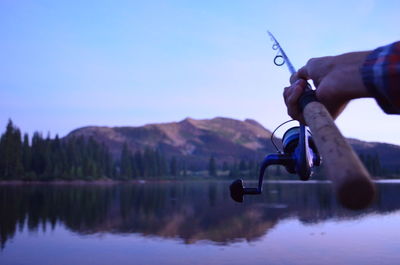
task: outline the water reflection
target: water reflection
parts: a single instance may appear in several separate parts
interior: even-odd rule
[[[203,239],[219,244],[226,244],[243,240],[256,240],[263,236],[281,220],[294,217],[305,223],[315,223],[330,219],[343,219],[360,218],[367,214],[383,214],[400,209],[400,184],[386,183],[378,184],[378,197],[374,205],[364,211],[349,211],[339,206],[332,194],[330,185],[326,183],[268,183],[262,196],[246,197],[245,203],[238,204],[231,201],[227,182],[160,182],[158,183],[102,185],[11,185],[0,186],[0,230],[1,248],[5,247],[8,240],[13,237],[17,230],[27,226],[30,231],[53,228],[58,224],[62,224],[68,229],[79,234],[108,233],[138,233],[144,236],[156,236],[166,238],[178,238],[186,243],[193,243]]]

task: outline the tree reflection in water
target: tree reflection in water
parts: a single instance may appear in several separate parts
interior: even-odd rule
[[[227,182],[151,182],[143,184],[75,185],[0,185],[0,231],[1,247],[4,248],[7,241],[15,235],[17,229],[22,229],[25,225],[31,231],[53,228],[59,223],[74,232],[81,234],[106,233],[138,233],[144,236],[157,236],[165,238],[178,238],[189,244],[204,239],[221,245],[243,240],[251,241],[256,240],[263,236],[281,220],[288,218],[296,218],[305,223],[315,223],[330,219],[343,219],[360,218],[367,214],[379,214],[391,212],[400,208],[399,184],[378,184],[379,193],[376,202],[366,211],[349,211],[339,206],[334,197],[329,183],[267,183],[261,196],[248,196],[243,204],[234,203],[230,198]]]

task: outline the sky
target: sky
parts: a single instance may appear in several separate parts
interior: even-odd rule
[[[289,85],[289,73],[286,67],[277,67],[272,63],[276,54],[265,31],[270,30],[282,45],[295,67],[302,67],[310,58],[371,49],[400,40],[399,21],[400,1],[347,0],[343,1],[205,1],[82,1],[0,0],[0,131],[4,131],[9,118],[24,132],[31,134],[36,131],[64,136],[74,129],[88,125],[109,126],[138,126],[150,123],[179,121],[185,118],[207,119],[219,116],[240,119],[253,118],[270,130],[289,119],[282,96],[283,88]],[[371,98],[351,102],[345,111],[336,121],[344,136],[369,141],[387,142],[400,145],[400,116],[385,114]]]

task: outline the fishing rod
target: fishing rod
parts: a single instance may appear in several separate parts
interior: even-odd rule
[[[321,155],[324,159],[324,163],[327,175],[332,182],[335,193],[340,203],[344,206],[350,209],[362,209],[368,206],[373,200],[375,196],[375,189],[368,172],[352,148],[343,136],[335,124],[331,116],[324,106],[317,100],[316,96],[309,83],[307,83],[307,87],[300,97],[298,102],[306,122],[311,132],[307,129],[305,124],[300,123],[299,126],[294,127],[287,130],[282,139],[283,152],[278,150],[278,154],[271,154],[266,156],[263,160],[260,167],[258,184],[257,188],[246,188],[242,179],[235,180],[230,186],[231,198],[237,202],[243,202],[244,195],[250,195],[261,194],[264,176],[267,168],[271,165],[283,165],[289,173],[298,175],[301,180],[306,181],[310,178],[313,168],[319,166],[321,162]],[[296,71],[290,60],[273,34],[267,31],[273,42],[272,48],[278,52],[274,59],[274,64],[278,66],[287,65],[289,72],[293,75]],[[270,139],[273,140],[273,133]]]

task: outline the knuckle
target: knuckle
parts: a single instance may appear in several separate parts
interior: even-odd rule
[[[316,58],[310,58],[307,62],[306,66],[307,64],[307,66],[311,66],[315,64],[316,63],[318,59]]]
[[[290,87],[285,87],[283,93],[284,98],[288,97],[289,95],[289,93]]]

